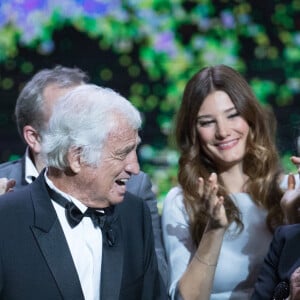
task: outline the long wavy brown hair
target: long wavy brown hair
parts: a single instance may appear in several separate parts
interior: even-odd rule
[[[243,171],[249,178],[245,185],[245,190],[257,205],[264,207],[267,211],[266,223],[271,233],[276,226],[283,223],[283,214],[280,208],[280,200],[283,193],[279,185],[282,170],[275,142],[275,118],[263,107],[259,103],[247,82],[236,70],[224,65],[219,65],[211,67],[206,67],[194,75],[188,82],[185,88],[181,105],[177,115],[175,132],[176,140],[180,153],[178,180],[183,190],[184,203],[190,219],[190,228],[192,237],[196,245],[200,242],[208,217],[205,204],[198,196],[198,177],[207,179],[213,171],[218,174],[216,165],[203,151],[196,128],[198,112],[205,98],[214,91],[222,91],[227,93],[241,117],[245,119],[250,128],[247,140],[246,151],[243,163]],[[239,210],[231,199],[224,183],[218,177],[219,189],[218,195],[225,197],[224,205],[229,223],[235,222],[239,231],[243,230],[243,224]]]

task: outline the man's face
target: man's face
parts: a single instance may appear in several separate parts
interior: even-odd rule
[[[139,142],[139,138],[137,130],[133,130],[129,125],[127,121],[121,118],[117,119],[118,124],[109,134],[102,150],[101,160],[99,165],[95,167],[84,165],[82,166],[77,178],[79,178],[78,186],[80,186],[81,201],[88,206],[95,207],[104,207],[122,202],[126,191],[126,183],[132,174],[137,174],[139,171],[139,164],[137,158],[136,149]]]

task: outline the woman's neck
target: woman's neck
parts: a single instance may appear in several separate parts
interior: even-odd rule
[[[238,165],[219,173],[219,175],[223,181],[225,186],[229,193],[236,193],[245,192],[245,184],[248,179],[248,176],[243,172],[242,167],[243,166]]]

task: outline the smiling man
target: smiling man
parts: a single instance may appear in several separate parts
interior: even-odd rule
[[[126,183],[131,176],[140,172],[136,152],[139,141],[138,130],[141,124],[139,112],[124,98],[112,90],[86,84],[75,88],[57,101],[44,136],[41,149],[48,166],[33,183],[19,190],[3,195],[0,202],[0,261],[0,299],[12,300],[27,299],[37,300],[58,299],[72,300],[121,299],[127,300],[166,299],[166,291],[160,278],[155,252],[150,213],[144,201],[126,191]]]
[[[15,109],[15,114],[16,124],[21,138],[27,146],[25,154],[18,160],[7,162],[0,164],[0,194],[12,190],[16,190],[23,187],[28,184],[32,183],[45,166],[41,153],[41,143],[43,139],[43,133],[48,124],[54,104],[58,98],[63,96],[72,89],[79,85],[83,85],[89,81],[88,75],[80,69],[67,67],[59,65],[52,68],[47,68],[39,70],[25,85],[22,89],[17,99]],[[167,285],[168,270],[162,240],[160,218],[158,211],[156,197],[152,190],[152,185],[148,174],[141,171],[136,175],[132,175],[126,183],[126,190],[143,199],[150,209],[155,242],[156,252],[159,264],[159,269],[163,280]]]

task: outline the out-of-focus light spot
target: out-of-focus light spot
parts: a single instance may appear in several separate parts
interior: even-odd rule
[[[155,153],[153,152],[155,152],[153,148],[154,147],[150,147],[152,146],[150,145],[145,144],[143,145],[139,148],[139,153],[143,159],[147,160],[151,160]]]
[[[300,33],[295,33],[293,39],[296,45],[300,46]]]
[[[136,65],[132,65],[128,68],[128,72],[131,77],[136,77],[140,75],[140,68]]]
[[[295,63],[300,61],[300,49],[297,47],[286,47],[284,53],[285,58],[286,58],[290,61],[295,62]]]
[[[155,95],[149,95],[151,96],[147,97],[145,104],[145,107],[147,111],[151,111],[152,110],[156,107],[157,107],[157,105],[159,101],[158,97]]]
[[[119,61],[120,65],[125,67],[129,66],[132,62],[132,60],[130,56],[128,55],[121,55],[119,59]]]
[[[269,47],[267,51],[267,55],[270,59],[274,59],[278,58],[278,49],[275,47]]]
[[[37,49],[40,54],[45,55],[49,54],[54,51],[55,46],[53,41],[52,40],[48,40],[43,42],[39,45],[38,49]]]
[[[256,57],[260,59],[265,58],[267,53],[267,51],[265,47],[256,47],[254,52]]]
[[[292,4],[293,10],[298,11],[300,10],[300,1],[299,0],[296,0],[292,1]]]
[[[99,44],[99,48],[103,50],[107,50],[111,47],[110,46],[107,42],[108,41],[103,40],[100,40]]]
[[[264,33],[262,32],[258,34],[256,38],[257,41],[259,45],[269,45],[269,41],[270,43],[268,36]]]
[[[143,106],[143,98],[139,95],[133,95],[130,99],[130,100],[134,106],[138,108],[142,108]]]
[[[3,81],[2,79],[1,85],[4,90],[8,90],[12,88],[14,84],[14,82],[12,78],[3,78]]]
[[[22,63],[20,67],[22,72],[26,74],[28,74],[32,73],[32,72],[34,68],[33,64],[30,62],[25,62],[23,63]]]
[[[222,22],[225,27],[226,28],[227,28],[231,29],[235,27],[235,22],[233,14],[229,11],[223,11],[221,14],[221,18]]]
[[[300,90],[300,79],[298,78],[290,78],[287,82],[287,84],[291,90],[292,89],[295,92],[299,92]]]
[[[233,11],[233,12],[238,15],[246,14],[250,12],[251,12],[251,6],[247,3],[241,3],[241,4],[234,6]]]
[[[138,83],[135,83],[131,85],[130,89],[132,94],[139,95],[137,94],[142,94],[143,90],[143,85]]]
[[[102,69],[100,72],[100,78],[105,81],[108,81],[112,79],[113,75],[112,71],[110,69],[104,68],[106,69]]]
[[[282,31],[280,32],[279,33],[279,37],[281,41],[285,44],[287,44],[287,43],[291,42],[292,38],[292,37],[290,33],[291,32],[286,31]]]
[[[20,158],[22,156],[15,154],[11,154],[8,159],[8,161],[14,161]]]

